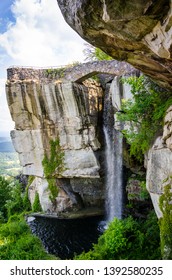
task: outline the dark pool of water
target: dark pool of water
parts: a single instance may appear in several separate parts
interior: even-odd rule
[[[59,257],[64,260],[65,259],[72,259],[75,254],[79,254],[84,251],[88,251],[92,248],[92,244],[97,242],[98,238],[101,234],[103,230],[101,219],[100,217],[92,217],[81,219],[64,220],[52,218],[40,217],[36,217],[34,221],[29,222],[29,225],[33,233],[40,238],[46,251]]]

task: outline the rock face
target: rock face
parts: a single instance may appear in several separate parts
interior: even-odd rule
[[[162,136],[157,138],[154,144],[150,150],[149,151],[146,162],[147,174],[147,188],[151,196],[157,216],[160,218],[162,214],[159,207],[159,198],[162,194],[164,190],[164,185],[167,180],[172,177],[172,106],[170,106],[167,111],[166,114],[164,121],[163,134]]]
[[[111,119],[114,119],[114,114],[120,110],[122,97],[126,99],[131,98],[130,87],[120,83],[120,77],[108,76],[104,77],[105,82],[103,89],[97,82],[86,80],[81,83],[71,82],[64,79],[59,80],[59,77],[53,76],[45,77],[45,71],[37,69],[18,69],[13,68],[8,70],[8,80],[6,86],[7,98],[9,107],[12,117],[15,122],[15,129],[11,133],[12,140],[16,151],[18,152],[24,175],[31,175],[35,177],[29,188],[30,201],[34,203],[35,193],[38,191],[42,208],[47,213],[58,213],[68,211],[73,211],[86,207],[96,207],[100,209],[104,209],[104,198],[105,194],[104,185],[104,176],[105,172],[104,159],[103,113],[104,103],[104,92],[110,91],[113,108],[111,113]],[[64,153],[63,164],[65,169],[59,174],[56,169],[51,175],[51,179],[55,179],[56,186],[59,190],[58,195],[53,202],[51,201],[48,177],[46,178],[42,162],[46,154],[50,159],[51,153],[51,148],[50,141],[59,139],[61,149]],[[118,130],[121,128],[115,117],[115,129]],[[129,70],[123,63],[121,69]],[[103,72],[107,63],[104,64]],[[111,61],[108,66],[110,70]]]
[[[162,86],[170,88],[172,87],[172,66],[171,62],[172,54],[172,42],[171,38],[172,34],[172,2],[167,0],[154,1],[130,0],[125,1],[120,0],[116,1],[106,0],[99,1],[77,0],[57,0],[58,4],[67,23],[82,37],[93,45],[100,48],[117,60],[124,60],[154,79]]]
[[[34,175],[35,179],[30,187],[30,193],[31,201],[33,202],[36,190],[39,194],[43,211],[58,212],[74,208],[93,206],[102,207],[104,199],[104,193],[102,180],[100,177],[101,163],[99,160],[99,153],[101,153],[101,127],[97,124],[102,113],[102,90],[96,82],[86,82],[83,85],[70,82],[62,83],[57,80],[46,81],[32,78],[19,79],[11,75],[6,86],[8,103],[12,117],[15,122],[15,130],[11,132],[12,139],[15,149],[19,154],[20,161],[23,168],[23,173],[27,175]],[[60,190],[54,206],[49,199],[49,193],[48,184],[44,174],[42,163],[45,154],[50,155],[50,140],[55,140],[59,138],[61,148],[64,152],[64,171],[58,176],[59,178],[56,183]]]
[[[114,1],[108,0],[96,1],[80,0],[56,0],[66,21],[80,36],[93,45],[101,49],[114,58],[121,61],[126,61],[150,77],[163,87],[171,90],[172,86],[172,2],[167,0],[153,1],[130,0],[124,1],[120,0]],[[158,138],[150,150],[146,159],[147,177],[147,188],[149,191],[158,217],[162,216],[159,206],[159,198],[163,191],[163,182],[172,176],[172,107],[170,107],[167,112],[165,119],[164,129],[162,137]]]
[[[169,177],[171,177],[172,171],[172,154],[170,149],[164,145],[163,140],[162,142],[162,137],[158,137],[160,138],[157,138],[154,144],[150,150],[149,151],[148,155],[146,169],[147,167],[147,188],[151,196],[152,201],[158,218],[162,217],[162,212],[160,211],[159,204],[159,199],[162,194],[163,194],[164,188],[164,182],[168,180]]]
[[[166,114],[164,121],[163,137],[162,138],[164,144],[166,144],[167,148],[169,148],[172,152],[172,106],[170,106],[167,111]]]
[[[16,150],[19,154],[20,161],[25,175],[33,175],[35,179],[30,186],[29,191],[31,202],[33,203],[35,197],[35,193],[38,192],[43,210],[48,213],[57,213],[91,207],[104,208],[104,198],[105,194],[104,185],[104,164],[103,115],[102,115],[104,104],[103,91],[110,91],[110,95],[112,99],[113,109],[111,113],[115,121],[115,130],[121,130],[121,124],[117,122],[116,113],[121,109],[121,99],[126,99],[131,98],[130,86],[125,84],[120,84],[120,77],[107,76],[102,90],[98,83],[86,80],[81,84],[73,82],[62,82],[56,78],[40,78],[32,72],[31,78],[22,68],[22,76],[18,75],[20,70],[9,69],[9,74],[6,86],[7,92],[7,99],[12,117],[15,122],[15,130],[11,132],[13,143]],[[147,174],[147,188],[151,196],[157,216],[161,217],[161,212],[159,208],[159,198],[163,191],[163,183],[172,173],[172,107],[170,106],[166,113],[164,124],[163,136],[157,139],[148,154],[146,162]],[[42,163],[45,154],[50,154],[50,140],[55,140],[59,138],[61,148],[64,152],[64,166],[65,168],[61,174],[55,174],[56,186],[60,189],[54,204],[50,199],[50,192],[43,168]],[[131,164],[124,159],[124,165],[132,170]]]

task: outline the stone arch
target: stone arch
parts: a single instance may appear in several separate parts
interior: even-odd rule
[[[104,74],[108,74],[116,76],[120,76],[132,72],[136,70],[131,66],[125,62],[120,62],[115,60],[111,60],[109,61],[97,61],[80,64],[75,66],[71,68],[67,68],[64,73],[63,80],[64,81],[68,81],[80,83],[84,80],[92,76],[100,73]]]

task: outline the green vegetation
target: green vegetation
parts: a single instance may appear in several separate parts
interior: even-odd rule
[[[35,212],[42,212],[42,209],[39,198],[39,194],[36,192],[34,201],[32,207],[32,211]]]
[[[42,163],[44,170],[44,175],[48,182],[48,186],[50,191],[50,198],[53,203],[58,194],[58,188],[56,185],[56,177],[61,175],[60,174],[64,171],[64,153],[61,149],[59,139],[58,139],[54,141],[52,139],[50,142],[50,154],[49,158],[48,155],[45,155],[43,160]]]
[[[88,252],[75,257],[75,259],[84,260],[110,260],[129,259],[133,260],[138,259],[161,259],[161,254],[164,259],[172,259],[172,197],[171,188],[172,184],[169,178],[169,181],[164,188],[164,193],[160,199],[160,208],[163,213],[163,218],[161,218],[158,225],[157,219],[154,213],[149,214],[146,220],[141,218],[136,220],[132,217],[128,217],[123,220],[114,219],[109,225],[107,229],[100,237],[97,244],[93,244],[93,249]],[[122,80],[130,85],[133,96],[133,100],[123,100],[121,111],[118,115],[119,120],[129,123],[129,128],[122,132],[130,145],[130,154],[142,162],[144,153],[148,150],[155,137],[162,129],[164,116],[167,109],[172,103],[172,95],[159,87],[145,77],[141,75],[139,78],[133,77]],[[54,258],[45,253],[38,238],[34,237],[31,233],[24,219],[24,213],[31,210],[28,195],[29,184],[35,178],[31,177],[24,193],[18,182],[10,183],[0,176],[0,259],[49,259]],[[64,155],[58,139],[50,142],[50,150],[49,154],[45,154],[42,164],[43,164],[45,178],[47,179],[50,192],[50,198],[53,203],[58,194],[58,188],[56,184],[56,179],[64,170]],[[36,193],[34,202],[32,207],[32,211],[42,211],[38,193]],[[145,181],[141,181],[139,199],[147,199],[147,192],[145,186]],[[64,70],[56,71],[51,72],[47,69],[47,75],[56,75],[63,76]],[[92,59],[100,59],[101,55],[94,50],[94,55]],[[160,238],[161,240],[161,249],[160,246]]]
[[[29,198],[29,188],[35,178],[35,176],[31,175],[28,177],[28,182],[26,188],[25,187],[25,192],[23,196],[23,203],[26,211],[30,211],[31,209],[31,204]]]
[[[154,83],[144,76],[140,76],[139,78],[135,77],[131,77],[121,80],[131,86],[131,92],[134,98],[127,100],[123,100],[121,110],[118,114],[118,119],[125,122],[129,124],[127,129],[123,130],[123,133],[127,141],[130,145],[130,155],[135,156],[138,160],[143,161],[143,155],[147,152],[154,140],[158,133],[162,132],[163,121],[165,113],[168,108],[172,103],[172,94],[159,87]]]
[[[45,260],[56,259],[55,257],[48,254],[44,250],[40,240],[36,236],[32,235],[32,234],[29,227],[24,219],[23,215],[13,215],[15,216],[11,216],[7,223],[3,224],[0,225],[0,259],[3,260]]]
[[[159,205],[161,210],[163,214],[163,216],[159,221],[160,229],[161,247],[161,251],[163,259],[172,259],[172,191],[171,193],[172,185],[172,178],[168,178],[165,186],[164,187],[164,192],[161,196],[159,200]]]
[[[132,175],[128,180],[127,184],[127,188],[126,190],[128,195],[127,196],[127,197],[129,201],[131,200],[144,201],[150,198],[150,196],[146,188],[146,181],[144,177],[143,179],[143,176],[132,174]],[[145,177],[145,174],[144,175]]]
[[[80,260],[134,260],[145,259],[149,260],[154,259],[161,259],[160,249],[159,230],[157,219],[154,212],[149,214],[149,215],[146,221],[137,221],[130,217],[123,220],[119,220],[115,218],[109,225],[107,229],[99,238],[98,243],[93,245],[93,249],[86,253],[84,252],[80,255],[75,257],[75,259]]]
[[[157,223],[157,219],[154,212],[149,214],[147,220],[139,219],[141,220],[135,220],[131,217],[121,220],[115,219],[110,223],[108,228],[100,237],[97,244],[93,244],[93,249],[86,253],[84,252],[80,255],[75,257],[75,259],[88,259],[92,260],[111,259],[161,259],[160,251],[159,228]],[[56,259],[53,256],[46,254],[38,238],[32,235],[30,230],[24,218],[28,210],[28,205],[24,203],[25,194],[17,181],[16,183],[11,183],[0,177],[2,183],[0,191],[0,205],[3,218],[0,223],[0,259],[4,260],[8,260],[12,259],[17,260],[21,260],[52,259]],[[40,198],[35,196],[35,210],[39,211],[38,207]],[[4,220],[8,218],[8,220],[5,224]],[[32,181],[33,177],[29,180]]]
[[[28,204],[25,205],[25,192],[23,192],[21,187],[18,182],[11,182],[0,176],[0,260],[43,260],[56,259],[55,257],[50,255],[46,253],[42,245],[40,240],[36,236],[32,235],[31,231],[24,218],[25,215],[29,209]]]
[[[77,61],[74,61],[74,62],[67,65],[63,67],[55,68],[46,69],[45,72],[45,76],[48,78],[55,78],[60,77],[58,78],[63,78],[66,70],[75,66],[79,65],[81,63]]]
[[[0,176],[0,222],[4,221],[7,217],[7,210],[6,203],[10,198],[10,193],[11,189],[10,184],[4,177]]]
[[[54,68],[48,69],[45,70],[45,74],[47,78],[56,78],[58,76],[60,78],[62,78],[64,75],[64,73],[66,69],[65,67],[60,67],[62,68],[58,68],[52,69]]]
[[[15,181],[10,184],[11,189],[10,193],[10,197],[6,202],[6,206],[8,214],[8,218],[13,215],[15,214],[19,214],[23,212],[25,210],[25,206],[23,200],[23,195],[22,188],[19,182],[17,181]]]
[[[86,48],[84,50],[85,60],[89,61],[93,61],[100,60],[98,61],[105,60],[110,60],[114,59],[112,57],[108,55],[100,49],[93,46],[89,44],[85,44],[86,46]]]
[[[149,198],[150,198],[150,197],[149,193],[146,188],[146,181],[141,181],[141,185],[140,183],[141,188],[140,195],[140,199],[145,200]]]

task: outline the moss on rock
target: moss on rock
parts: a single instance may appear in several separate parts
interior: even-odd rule
[[[47,179],[48,183],[48,187],[50,191],[50,199],[53,203],[54,202],[58,194],[58,188],[56,184],[56,178],[58,178],[64,170],[64,153],[61,149],[59,139],[54,140],[56,141],[52,140],[50,142],[50,155],[45,154],[44,158],[42,162],[43,165],[45,178]]]
[[[159,221],[160,228],[161,248],[162,259],[172,259],[172,178],[170,177],[169,177],[167,182],[165,182],[166,184],[164,187],[164,192],[161,196],[159,200],[159,205],[162,212],[163,216]]]

